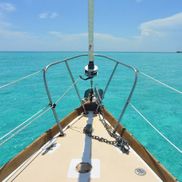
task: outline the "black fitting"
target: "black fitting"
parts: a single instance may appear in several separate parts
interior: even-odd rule
[[[93,131],[92,125],[90,124],[88,124],[84,127],[83,132],[84,133],[88,135],[91,135]]]
[[[49,102],[49,105],[51,108],[55,108],[56,106],[55,102],[54,104],[50,103]]]
[[[55,102],[53,105],[52,103],[52,108],[55,108],[56,106]]]
[[[94,62],[93,61],[89,61],[88,68],[90,70],[94,70]]]

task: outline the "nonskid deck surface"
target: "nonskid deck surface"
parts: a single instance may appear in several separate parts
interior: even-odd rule
[[[89,181],[101,181],[106,182],[115,181],[156,182],[160,180],[139,156],[138,156],[131,148],[129,154],[125,154],[115,147],[111,145],[97,141],[83,134],[83,129],[88,122],[88,118],[84,116],[78,116],[69,126],[65,131],[66,136],[62,137],[56,137],[39,150],[39,151],[30,158],[16,171],[10,177],[6,179],[6,181],[29,182],[35,181],[40,182],[46,182],[54,181],[52,182],[69,181],[78,181],[82,182]],[[102,137],[113,140],[109,135],[100,121],[98,116],[93,117],[93,134]],[[90,162],[92,166],[91,172],[85,173],[80,173],[76,171],[76,166],[81,162]],[[135,168],[141,168],[146,171],[146,175],[140,176],[135,173]]]

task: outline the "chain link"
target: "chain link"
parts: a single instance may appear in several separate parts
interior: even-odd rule
[[[112,145],[116,145],[117,142],[115,141],[111,141],[105,138],[95,135],[89,134],[85,134],[90,137],[91,137],[91,138],[96,140],[100,142],[101,142]]]
[[[92,126],[90,125],[86,125],[86,126],[83,131],[85,134],[93,139],[98,141],[101,142],[112,145],[119,148],[123,153],[127,153],[128,155],[130,147],[129,146],[128,142],[123,138],[115,133],[114,134],[111,130],[111,127],[106,123],[104,117],[102,113],[100,113],[99,116],[100,121],[101,121],[109,135],[116,140],[112,141],[105,138],[95,135],[92,135]],[[101,114],[103,118],[100,117]]]

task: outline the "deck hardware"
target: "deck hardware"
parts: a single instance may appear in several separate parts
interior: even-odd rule
[[[91,171],[92,167],[93,166],[89,163],[85,162],[80,162],[82,163],[79,163],[76,167],[77,172],[82,173],[87,173]]]
[[[56,104],[54,103],[49,103],[48,106],[53,109],[57,108],[56,107]]]
[[[90,124],[88,124],[84,127],[83,132],[84,133],[88,135],[91,135],[93,131],[92,125]]]
[[[56,104],[54,102],[53,104],[49,104],[51,108],[56,108]]]
[[[85,66],[84,70],[85,68],[85,74],[87,77],[88,78],[84,80],[92,79],[94,76],[97,76],[98,68],[99,67],[95,65],[92,63],[93,62],[89,62],[89,65]],[[90,66],[91,63],[93,64],[93,66]]]
[[[136,168],[135,170],[135,174],[140,175],[138,176],[142,176],[146,175],[146,173],[145,169],[141,168]]]
[[[52,143],[52,144],[46,147],[43,152],[42,155],[44,155],[51,151],[52,150],[57,146],[57,143]]]

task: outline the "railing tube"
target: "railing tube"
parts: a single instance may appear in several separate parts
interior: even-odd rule
[[[135,77],[133,85],[128,97],[126,102],[125,103],[125,104],[118,119],[118,122],[115,127],[113,133],[115,133],[116,132],[122,118],[125,112],[127,107],[128,107],[128,103],[129,104],[134,91],[134,89],[135,89],[138,77],[138,71],[139,70],[135,69]]]
[[[115,66],[111,74],[106,86],[103,93],[103,99],[106,92],[111,81],[116,70],[119,63],[117,62],[115,65]]]
[[[54,104],[53,105],[52,99],[48,86],[46,76],[46,69],[43,69],[43,76],[45,88],[49,101],[49,104],[51,108],[56,122],[58,126],[60,132],[60,136],[64,136],[64,134],[61,126],[59,120],[55,107],[57,106]]]
[[[84,113],[86,113],[85,106],[83,105],[81,97],[77,87],[75,83],[74,85],[75,82],[74,78],[69,66],[67,61],[65,61],[66,66],[72,81],[73,82],[75,90],[79,99],[82,106],[84,110]]]

